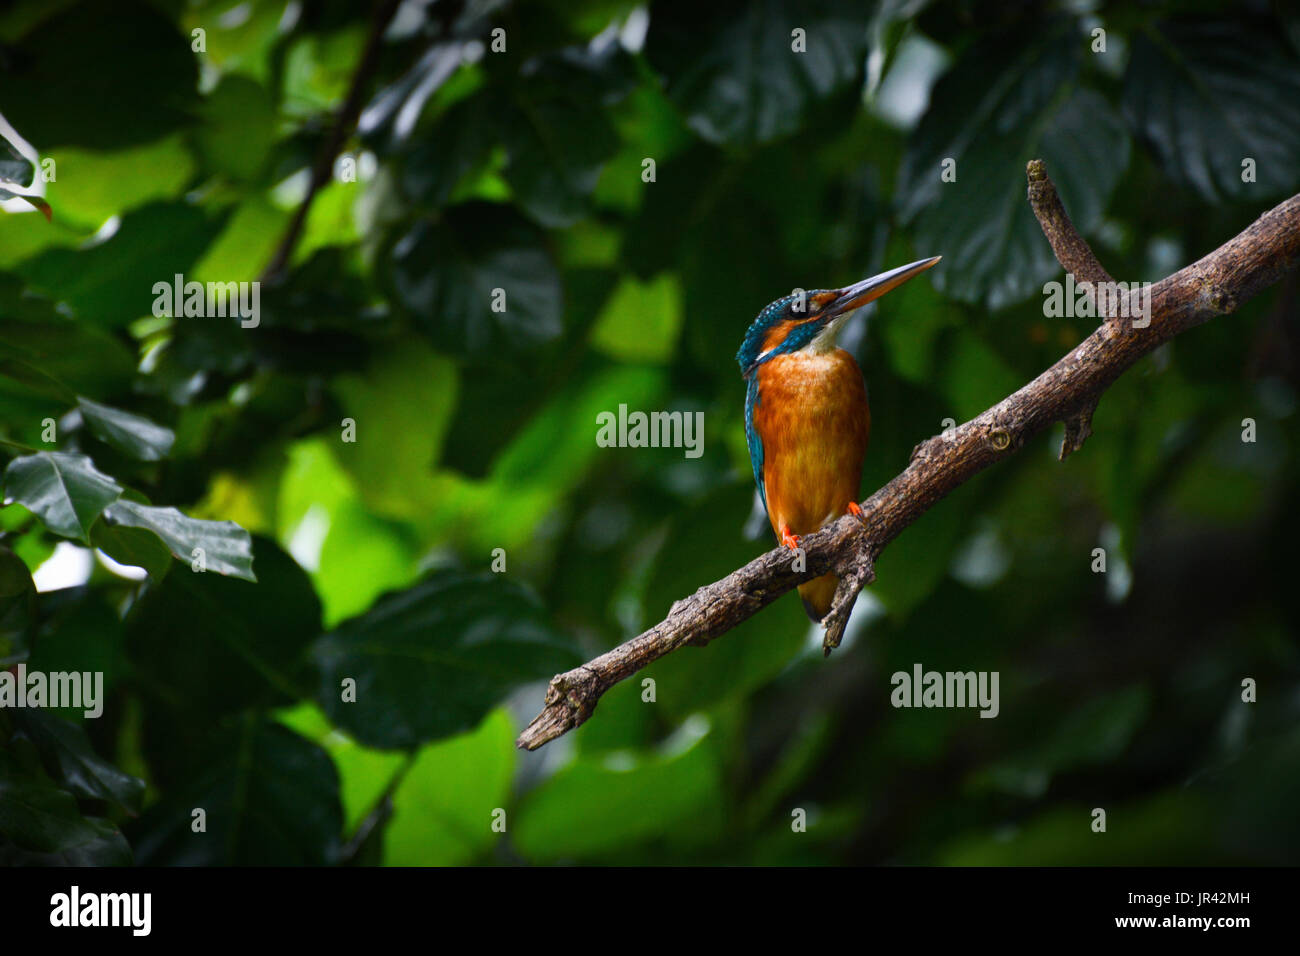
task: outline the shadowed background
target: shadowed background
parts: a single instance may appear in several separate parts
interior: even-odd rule
[[[108,697],[102,719],[0,711],[0,858],[8,862],[180,863],[1275,864],[1300,861],[1300,671],[1294,549],[1299,528],[1296,278],[1163,347],[1104,394],[1084,449],[1059,463],[1060,427],[936,505],[884,552],[840,650],[828,660],[793,595],[701,650],[685,648],[609,692],[588,724],[533,755],[514,750],[514,735],[540,706],[545,679],[653,625],[672,603],[774,545],[754,503],[735,350],[758,309],[795,288],[835,287],[931,254],[943,264],[852,319],[841,338],[865,370],[874,420],[861,491],[868,494],[902,470],[914,445],[998,401],[1072,348],[1097,322],[1045,316],[1043,283],[1064,278],[1025,200],[1025,161],[1042,156],[1072,218],[1117,281],[1155,281],[1224,242],[1300,185],[1300,18],[1279,4],[715,3],[550,0],[401,3],[362,72],[374,11],[358,2],[39,3],[0,9],[0,102],[7,187],[42,189],[52,223],[11,198],[0,227],[0,453],[53,448],[83,455],[133,493],[196,518],[233,521],[252,534],[257,584],[190,568],[91,509],[82,541],[21,502],[0,510],[0,666],[104,671]],[[152,317],[155,281],[256,281],[281,247],[289,265],[261,287],[261,321]],[[890,675],[923,669],[1000,672],[1000,715],[890,707]],[[597,416],[619,409],[703,412],[704,450],[599,447]],[[292,243],[284,239],[352,88],[360,116]],[[137,418],[113,432],[77,410],[77,395],[172,429],[174,442],[150,458]],[[1242,703],[1243,679],[1258,682],[1258,703]]]

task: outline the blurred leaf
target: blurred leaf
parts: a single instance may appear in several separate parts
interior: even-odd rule
[[[7,547],[0,546],[0,668],[6,668],[27,659],[30,649],[30,634],[37,612],[36,592],[31,573],[23,560]]]
[[[436,224],[421,220],[398,241],[393,251],[392,280],[397,297],[438,349],[458,355],[519,350],[554,339],[561,333],[562,293],[559,278],[537,231],[508,208],[485,203],[473,203],[447,210],[444,218]]]
[[[41,619],[33,640],[34,647],[28,662],[29,673],[38,670],[48,674],[60,672],[88,672],[102,674],[105,696],[112,694],[116,683],[126,670],[123,642],[123,626],[119,609],[115,603],[119,598],[112,588],[85,585],[44,592],[40,596]],[[50,712],[80,723],[84,720],[84,707],[48,708]]]
[[[610,122],[598,105],[608,76],[566,57],[554,57],[525,65],[524,74],[504,92],[506,114],[502,119],[501,131],[510,160],[505,174],[523,208],[544,226],[554,228],[573,224],[587,212],[588,200],[597,183],[603,163],[617,150],[618,139]]]
[[[9,866],[25,865],[99,866],[128,865],[131,861],[131,851],[121,833],[108,821],[82,816],[72,795],[41,779],[25,773],[7,752],[0,751],[0,865]]]
[[[137,673],[147,682],[151,691],[185,712],[208,721],[251,705],[298,697],[304,682],[302,652],[320,630],[320,605],[304,571],[271,541],[258,538],[255,546],[259,578],[256,584],[210,573],[196,573],[180,568],[152,586],[132,607],[127,620],[127,652]]]
[[[155,507],[124,499],[113,504],[104,511],[105,520],[111,524],[151,531],[165,544],[172,555],[186,563],[198,562],[195,550],[202,549],[203,569],[256,583],[257,578],[253,570],[253,549],[250,534],[231,521],[213,521],[190,518],[173,507]]]
[[[102,511],[120,497],[123,489],[110,477],[98,471],[89,457],[82,455],[43,451],[13,459],[6,469],[4,479],[5,495],[29,508],[54,533],[88,543],[90,527]]]
[[[406,194],[416,203],[430,207],[439,207],[451,200],[459,183],[471,172],[487,163],[497,139],[498,129],[495,125],[484,121],[485,111],[493,109],[494,105],[486,94],[468,97],[450,106],[427,131],[418,131],[410,146],[410,151],[403,159],[401,170],[401,185]]]
[[[140,461],[157,461],[168,456],[176,436],[171,430],[158,425],[144,417],[92,401],[84,396],[78,396],[77,404],[88,427],[97,437]]]
[[[439,451],[456,404],[458,377],[455,363],[431,350],[420,340],[406,340],[375,356],[363,374],[340,375],[332,383],[344,416],[355,424],[354,440],[334,440],[330,445],[339,464],[352,476],[363,499],[378,513],[406,518],[420,513],[428,504],[432,474],[437,462]]]
[[[877,577],[870,591],[883,602],[893,615],[903,619],[929,598],[946,575],[956,548],[972,516],[971,500],[973,496],[969,485],[960,488],[918,519],[912,532],[898,537],[880,556],[876,564]]]
[[[765,0],[759,3],[714,3],[703,6],[683,1],[656,5],[646,40],[646,54],[654,67],[668,77],[668,94],[688,116],[691,127],[704,138],[718,144],[751,145],[793,133],[814,106],[861,75],[869,14],[864,6],[843,0],[816,0],[810,4],[788,0]],[[806,30],[806,52],[794,51],[792,30]]]
[[[615,861],[627,850],[650,841],[688,842],[693,835],[714,832],[721,824],[723,798],[716,760],[708,739],[685,737],[659,753],[617,752],[574,761],[532,792],[517,812],[512,830],[514,843],[529,860],[537,863],[595,859]]]
[[[152,5],[136,0],[122,0],[111,5],[94,2],[77,3],[42,20],[6,58],[11,65],[0,87],[0,111],[37,149],[46,150],[69,144],[105,150],[154,140],[184,123],[197,98],[198,68],[188,40],[164,14]],[[147,49],[147,57],[130,53]]]
[[[46,770],[54,780],[78,797],[109,802],[133,813],[138,812],[144,792],[144,781],[123,772],[98,755],[93,748],[83,728],[69,721],[36,709],[17,710],[15,717],[17,735],[30,741],[40,754]]]
[[[253,182],[264,167],[277,136],[278,118],[269,93],[262,85],[245,76],[224,76],[217,86],[204,98],[200,110],[200,124],[193,135],[196,150],[207,171],[225,174],[238,181]]]
[[[224,734],[220,746],[212,753],[207,769],[184,790],[153,806],[130,830],[138,862],[147,865],[241,865],[324,865],[336,861],[343,819],[338,778],[333,762],[324,750],[279,724],[249,717],[241,720],[238,730]],[[206,814],[206,832],[192,831],[192,811],[200,807]]]
[[[632,362],[666,362],[672,358],[682,319],[681,292],[675,276],[664,274],[649,283],[639,283],[633,278],[624,278],[611,296],[592,331],[591,343],[593,347],[612,357]]]
[[[346,28],[327,33],[300,32],[292,38],[283,54],[283,95],[281,107],[287,113],[303,117],[336,109],[343,103],[355,66],[359,62],[366,35],[365,26],[359,23]]]
[[[408,590],[383,596],[366,614],[346,622],[316,642],[312,654],[320,669],[318,701],[333,722],[365,745],[384,748],[403,748],[470,730],[518,684],[545,679],[580,662],[569,644],[544,622],[537,600],[518,584],[495,576],[444,572]],[[355,680],[356,702],[343,701],[343,679]]]
[[[358,131],[363,137],[372,138],[381,130],[389,130],[397,141],[404,140],[410,133],[426,102],[464,62],[464,46],[460,41],[432,43],[416,63],[397,80],[380,91],[366,107],[358,120]],[[448,145],[454,146],[453,141],[448,141]]]
[[[424,747],[392,797],[394,813],[384,832],[384,863],[396,866],[450,866],[466,864],[482,855],[505,836],[493,830],[493,811],[507,807],[518,752],[514,745],[515,728],[508,711],[499,708],[488,715],[476,730]]]
[[[456,406],[441,455],[441,465],[474,479],[487,476],[494,460],[513,442],[554,396],[556,389],[564,390],[573,379],[582,376],[586,370],[574,371],[579,366],[570,343],[559,339],[544,348],[543,353],[506,375],[499,374],[499,356],[487,355],[475,362],[462,364]],[[617,280],[613,272],[605,269],[570,269],[566,276],[566,324],[576,342],[585,323],[593,320]],[[480,427],[484,419],[495,422],[491,430]],[[582,453],[575,441],[574,453]]]
[[[967,329],[958,329],[945,346],[940,379],[944,384],[944,393],[951,405],[951,415],[958,424],[974,417],[1015,391],[1023,384],[1023,380],[1010,368],[997,352],[983,340]]]
[[[353,833],[381,799],[395,773],[400,772],[408,756],[400,752],[374,750],[364,747],[332,727],[326,717],[313,702],[303,702],[295,707],[277,714],[277,719],[290,729],[325,749],[336,766],[340,779],[340,791],[344,812],[345,832]]]
[[[8,352],[39,369],[42,375],[57,384],[53,392],[64,405],[75,400],[74,392],[92,395],[106,395],[128,390],[136,369],[135,355],[118,338],[100,328],[60,315],[50,301],[22,288],[22,283],[15,277],[0,274],[0,352]],[[2,369],[7,376],[11,370],[6,366]]]
[[[1232,862],[1230,858],[1189,844],[1185,834],[1205,831],[1214,826],[1206,802],[1199,794],[1186,791],[1167,791],[1133,804],[1107,807],[1107,835],[1093,832],[1091,806],[1073,805],[1051,809],[1024,822],[990,834],[965,836],[942,850],[935,862],[950,866],[1047,866],[1067,859],[1074,865],[1109,866],[1145,866],[1156,858],[1169,865],[1192,866]],[[1115,830],[1124,835],[1116,840]]]
[[[197,281],[253,281],[258,279],[280,241],[289,220],[289,213],[278,209],[262,196],[256,195],[247,199],[236,208],[223,229],[192,267],[190,275]],[[261,304],[264,313],[268,312],[274,290],[264,287]],[[299,270],[295,270],[293,278],[297,278]]]
[[[983,769],[971,783],[977,787],[990,785],[1003,791],[1033,797],[1040,796],[1050,783],[1052,776],[1084,766],[1102,764],[1114,760],[1121,755],[1151,710],[1151,694],[1144,685],[1131,685],[1084,699],[1054,727],[1037,726],[1036,733],[1039,739],[1024,752],[1014,754]]]
[[[195,162],[181,134],[177,133],[153,142],[107,152],[68,146],[50,152],[56,178],[48,187],[50,197],[57,203],[60,221],[71,221],[86,231],[96,231],[111,217],[154,201],[171,200],[182,193],[195,175]]]
[[[224,225],[224,217],[212,218],[196,207],[183,203],[154,203],[125,214],[117,231],[106,241],[81,250],[52,249],[24,263],[18,270],[32,286],[47,292],[52,298],[69,303],[80,317],[100,324],[119,326],[151,313],[157,295],[152,291],[156,282],[174,283],[175,274],[185,274]],[[219,320],[190,318],[179,321],[211,322]]]
[[[1187,23],[1163,23],[1143,31],[1135,38],[1125,78],[1123,109],[1131,127],[1155,153],[1167,175],[1178,184],[1191,187],[1211,203],[1222,197],[1251,201],[1296,190],[1300,178],[1294,157],[1300,153],[1300,56],[1279,43],[1275,32],[1254,29],[1236,21]],[[1253,181],[1243,181],[1243,160],[1254,159]]]
[[[925,255],[944,255],[943,265],[933,273],[935,286],[954,298],[998,309],[1030,297],[1059,267],[1025,198],[1025,167],[1028,159],[1043,158],[1076,227],[1085,234],[1096,226],[1129,159],[1129,140],[1121,121],[1102,97],[1088,89],[1069,94],[1079,68],[1082,45],[1068,20],[1037,28],[1032,34],[993,38],[967,51],[935,86],[928,109],[910,140],[899,174],[900,216],[913,225],[915,246]],[[955,176],[955,181],[944,181],[947,160]]]

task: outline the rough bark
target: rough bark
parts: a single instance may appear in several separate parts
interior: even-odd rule
[[[1149,321],[1124,316],[1122,308],[1109,308],[1101,325],[1074,349],[1024,387],[970,421],[918,444],[906,469],[862,504],[862,521],[847,516],[819,532],[801,538],[807,568],[795,573],[789,551],[778,547],[673,605],[666,618],[639,636],[550,681],[543,711],[524,729],[516,744],[533,750],[587,721],[604,691],[655,660],[687,644],[704,645],[733,628],[805,580],[833,570],[844,579],[826,620],[828,653],[860,588],[874,579],[873,565],[880,552],[921,514],[976,473],[1017,451],[1031,438],[1059,420],[1067,427],[1060,457],[1078,449],[1091,431],[1091,414],[1106,387],[1141,358],[1183,331],[1231,311],[1282,277],[1300,258],[1300,198],[1298,194],[1267,212],[1243,232],[1198,261],[1156,283],[1150,291]],[[1081,283],[1110,282],[1110,277],[1072,225],[1041,160],[1028,163],[1029,201],[1058,260]]]

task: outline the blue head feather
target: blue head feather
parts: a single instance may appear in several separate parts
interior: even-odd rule
[[[807,346],[822,330],[824,322],[812,321],[794,327],[779,345],[766,353],[762,351],[764,341],[769,330],[779,323],[788,319],[802,320],[810,318],[807,308],[812,297],[827,290],[810,290],[803,293],[804,311],[796,312],[792,310],[797,297],[793,293],[771,303],[762,310],[751,324],[735,357],[745,377],[753,375],[759,365],[778,355],[791,353]]]

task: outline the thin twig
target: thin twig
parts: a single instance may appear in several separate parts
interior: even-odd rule
[[[288,264],[305,224],[308,213],[316,195],[331,179],[336,158],[355,127],[365,102],[368,83],[378,64],[383,35],[400,6],[400,0],[385,0],[376,10],[364,50],[352,78],[348,93],[327,139],[318,153],[312,169],[307,191],[261,277],[261,281],[269,283],[279,279]]]
[[[665,619],[644,633],[551,681],[542,710],[516,741],[520,748],[533,750],[587,721],[604,691],[655,660],[685,645],[703,645],[727,632],[800,583],[833,570],[842,575],[871,568],[882,550],[923,512],[982,469],[1016,452],[1026,441],[1059,420],[1083,435],[1080,410],[1093,408],[1102,392],[1125,370],[1173,336],[1235,308],[1281,278],[1300,258],[1300,198],[1298,194],[1266,213],[1243,232],[1207,256],[1157,283],[1151,291],[1149,324],[1140,327],[1107,320],[1072,351],[1020,390],[965,424],[919,444],[905,470],[862,504],[862,521],[849,516],[801,540],[807,563],[801,573],[792,570],[789,550],[776,548],[674,605]],[[1028,165],[1034,209],[1063,266],[1094,278],[1107,275],[1069,221],[1040,160]],[[824,623],[838,625],[841,605],[857,596],[851,585],[837,590],[835,603]]]

